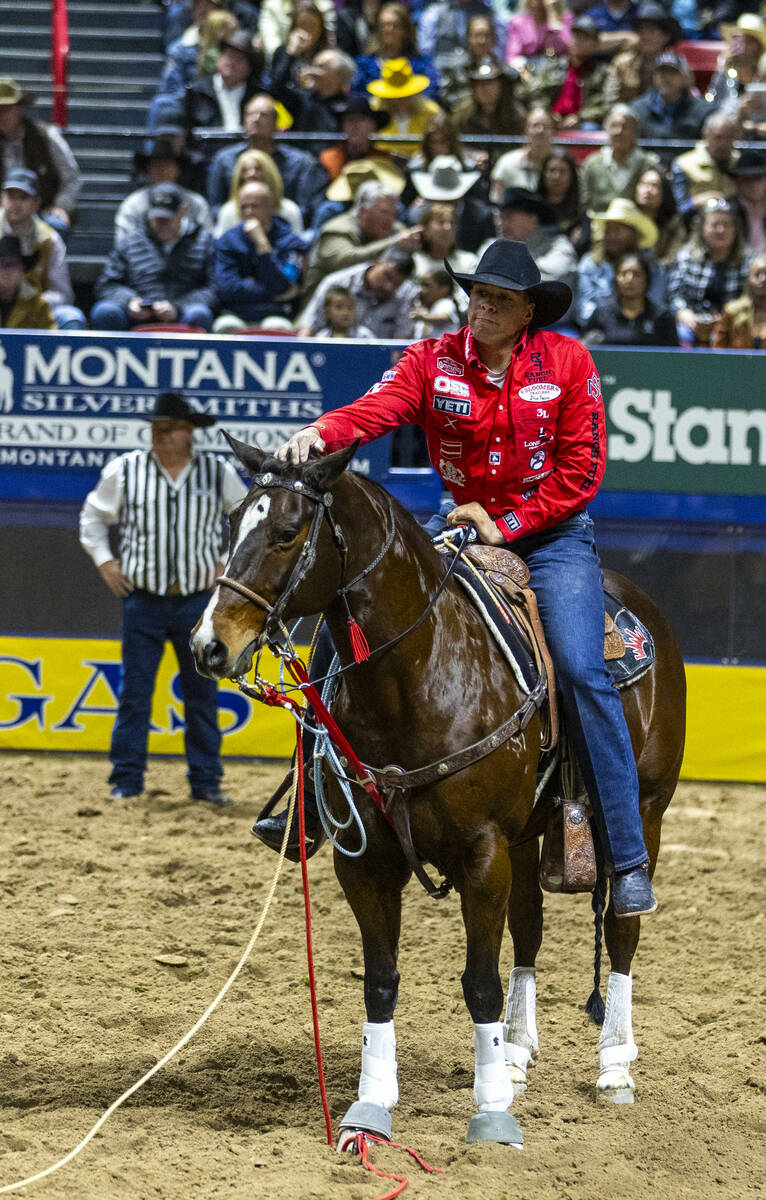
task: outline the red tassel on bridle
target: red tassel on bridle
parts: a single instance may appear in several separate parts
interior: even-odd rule
[[[370,657],[370,650],[369,645],[363,631],[353,616],[349,616],[347,623],[348,627],[349,637],[353,657],[356,663],[367,661]]]

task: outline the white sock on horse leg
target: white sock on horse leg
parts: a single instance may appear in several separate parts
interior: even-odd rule
[[[633,1038],[632,1023],[632,974],[626,975],[611,971],[608,979],[604,1022],[599,1040],[600,1074],[597,1085],[600,1090],[626,1087],[632,1089],[635,1083],[629,1073],[629,1064],[637,1058],[638,1050]]]
[[[475,1070],[474,1097],[479,1111],[506,1111],[513,1101],[513,1085],[506,1066],[504,1050],[503,1025],[499,1022],[484,1024],[474,1024]]]
[[[375,1023],[365,1022],[363,1026],[362,1049],[362,1067],[358,1091],[359,1100],[367,1101],[380,1105],[387,1110],[395,1106],[398,1100],[396,1045],[394,1021],[384,1023]]]
[[[510,974],[503,1030],[505,1059],[515,1083],[526,1082],[526,1069],[539,1051],[536,1023],[536,986],[535,969],[530,967],[515,967]]]

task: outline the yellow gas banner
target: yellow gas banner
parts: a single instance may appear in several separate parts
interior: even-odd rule
[[[108,751],[121,682],[121,646],[117,640],[62,638],[0,637],[0,748],[29,750]],[[223,734],[223,753],[228,755],[273,758],[289,757],[295,744],[295,722],[284,711],[249,700],[228,680],[219,688],[219,721]],[[172,649],[166,646],[156,682],[148,751],[165,754],[183,754],[184,718],[177,664]],[[262,672],[272,683],[277,680],[278,664],[270,655],[263,656]]]
[[[120,688],[120,642],[99,639],[0,637],[0,748],[26,750],[107,751]],[[683,778],[766,783],[766,668],[687,664],[688,696],[687,742],[682,774]],[[227,681],[219,690],[219,719],[223,734],[223,753],[227,755],[272,758],[289,757],[295,743],[294,720],[282,711],[253,702]],[[177,667],[172,650],[167,646],[161,665],[154,697],[149,749],[153,753],[182,754],[184,721]],[[272,683],[277,679],[277,662],[269,656],[261,667]]]

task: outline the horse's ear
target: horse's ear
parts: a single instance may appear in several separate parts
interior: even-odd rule
[[[256,447],[243,442],[235,438],[223,429],[223,434],[236,456],[245,467],[251,476],[258,474],[267,455]]]
[[[305,480],[318,490],[326,490],[346,470],[353,458],[360,444],[361,439],[357,439],[350,446],[315,460],[310,460],[305,472]]]

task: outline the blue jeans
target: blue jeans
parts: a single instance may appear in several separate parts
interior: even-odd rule
[[[90,315],[91,327],[96,330],[128,331],[135,322],[131,319],[126,306],[110,300],[101,300],[94,305]],[[209,331],[213,321],[213,314],[210,308],[202,303],[192,302],[179,310],[177,321],[171,322],[197,326]]]
[[[604,841],[616,870],[624,870],[648,860],[639,812],[637,770],[620,698],[604,659],[604,615],[603,580],[590,516],[584,511],[548,529],[513,542],[508,547],[526,562],[554,666],[559,696],[567,728]],[[435,514],[424,527],[434,537],[446,528],[445,517]],[[446,512],[455,506],[450,498]]]
[[[195,794],[216,790],[222,775],[220,760],[221,737],[217,717],[217,684],[197,673],[189,646],[190,630],[202,614],[209,598],[209,592],[199,592],[188,595],[157,595],[138,589],[123,599],[122,670],[122,689],[110,749],[112,768],[108,783],[131,792],[141,792],[145,773],[152,698],[157,673],[166,641],[170,641],[178,659],[185,720],[185,746],[191,790]]]

